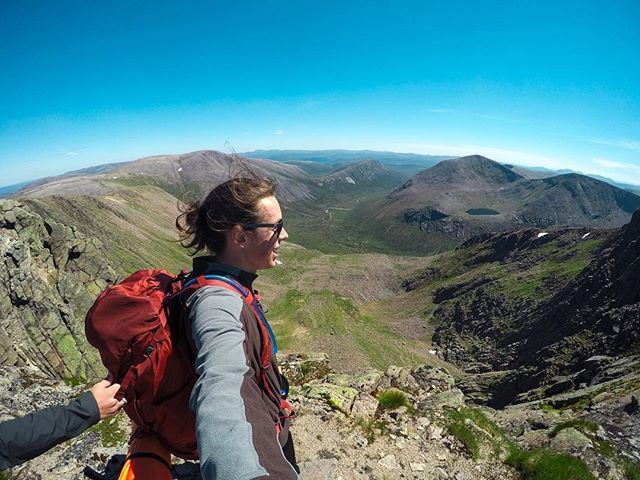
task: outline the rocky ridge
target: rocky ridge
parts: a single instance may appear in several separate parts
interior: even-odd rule
[[[494,386],[491,403],[497,406],[543,397],[559,389],[557,378],[570,377],[572,382],[564,382],[563,391],[592,383],[598,372],[588,360],[597,355],[627,357],[640,349],[640,298],[634,286],[640,281],[639,259],[640,215],[638,210],[629,224],[610,236],[589,265],[582,269],[570,254],[575,255],[590,241],[607,238],[603,232],[582,229],[558,231],[543,235],[532,230],[484,236],[467,242],[466,247],[475,247],[476,254],[465,261],[470,266],[491,264],[514,270],[525,270],[540,262],[549,264],[549,256],[553,251],[559,264],[570,265],[572,261],[580,271],[570,282],[566,275],[541,277],[538,286],[528,295],[508,295],[509,287],[523,293],[522,284],[511,287],[503,280],[487,275],[473,277],[465,282],[447,285],[433,292],[434,302],[440,305],[435,313],[439,323],[434,339],[442,348],[446,359],[462,366],[469,373],[492,372],[492,378],[501,377]]]
[[[34,367],[56,378],[90,378],[102,374],[97,356],[85,341],[83,318],[98,292],[117,279],[112,268],[104,262],[100,251],[102,244],[98,239],[86,237],[74,228],[51,220],[46,220],[12,200],[0,200],[0,324],[0,365]]]
[[[423,365],[410,368],[390,367],[384,372],[371,370],[360,375],[335,374],[329,369],[326,355],[290,355],[281,359],[282,369],[292,382],[290,398],[297,412],[292,429],[295,436],[298,459],[302,469],[301,480],[340,479],[456,479],[519,479],[523,466],[516,461],[517,455],[531,456],[532,465],[539,465],[550,455],[581,466],[588,478],[622,479],[634,456],[626,450],[616,450],[615,433],[591,419],[578,418],[570,411],[555,411],[521,406],[499,411],[471,406],[451,375],[441,368]],[[86,468],[101,473],[103,479],[115,479],[125,454],[129,425],[125,415],[120,415],[57,447],[48,453],[12,470],[9,478],[81,479]],[[0,419],[5,419],[63,401],[80,392],[80,387],[71,388],[29,370],[4,367],[0,372]],[[197,464],[174,459],[174,479],[200,479]],[[602,397],[597,411],[606,412],[613,404]]]
[[[377,184],[393,183],[397,180],[398,174],[384,167],[380,162],[372,160],[367,160],[345,165],[322,177],[318,180],[321,185],[326,187],[337,184],[345,184],[356,185],[356,183]]]
[[[80,195],[99,196],[108,195],[117,190],[119,185],[156,185],[178,198],[193,196],[199,199],[215,186],[234,175],[244,172],[247,164],[258,175],[274,179],[278,185],[280,198],[285,204],[314,198],[308,184],[310,176],[296,166],[264,160],[250,160],[216,151],[204,150],[178,155],[158,155],[120,164],[114,164],[107,173],[91,171],[71,176],[63,176],[51,178],[47,182],[29,185],[17,194],[23,197],[39,197],[55,195]]]

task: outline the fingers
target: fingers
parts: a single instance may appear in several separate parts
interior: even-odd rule
[[[112,397],[107,400],[104,400],[100,408],[100,415],[102,419],[109,417],[116,414],[120,410],[125,406],[127,402],[126,399],[118,400]]]
[[[120,384],[116,383],[114,383],[106,388],[108,394],[112,396],[115,396],[120,388]]]
[[[111,382],[105,379],[106,380],[102,380],[93,385],[92,390],[97,389],[104,389],[110,386],[111,384]]]
[[[112,383],[107,380],[102,380],[94,385],[91,389],[91,391],[95,398],[99,411],[101,420],[118,412],[126,403],[126,399],[118,400],[116,396],[121,386],[119,383]]]
[[[108,407],[108,411],[111,415],[117,412],[127,404],[126,399],[123,398],[123,399],[119,401],[114,399],[113,403]]]

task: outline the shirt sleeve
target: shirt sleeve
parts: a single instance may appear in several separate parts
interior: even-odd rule
[[[100,420],[98,407],[92,392],[85,392],[82,396],[76,399],[68,405],[55,406],[34,412],[22,417],[7,421],[0,424],[0,470],[7,469],[25,462],[45,452],[62,442],[75,437]]]
[[[202,474],[204,479],[233,480],[243,480],[269,478],[297,479],[297,474],[285,457],[278,439],[275,423],[266,408],[252,365],[245,332],[241,318],[243,300],[236,294],[222,287],[208,286],[200,289],[189,300],[188,304],[191,329],[196,350],[195,370],[198,376],[190,400],[190,407],[196,417],[196,429]]]

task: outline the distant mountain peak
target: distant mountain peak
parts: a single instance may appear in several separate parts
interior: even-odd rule
[[[320,181],[324,184],[339,184],[341,183],[354,185],[362,183],[367,184],[384,183],[386,178],[398,176],[382,165],[382,163],[376,160],[363,160],[358,162],[346,164],[327,174],[321,177]]]
[[[476,154],[460,157],[455,159],[442,161],[432,168],[435,169],[449,170],[465,176],[485,176],[493,178],[495,180],[503,180],[507,182],[512,182],[524,178],[513,170],[495,161],[481,155]]]
[[[480,155],[472,155],[441,161],[433,167],[421,171],[396,191],[411,189],[415,190],[428,189],[439,189],[441,185],[448,184],[454,185],[458,188],[473,190],[495,188],[523,179],[524,177],[495,161]]]

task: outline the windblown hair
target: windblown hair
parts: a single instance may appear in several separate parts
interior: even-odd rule
[[[272,180],[255,175],[250,178],[244,177],[233,178],[213,188],[203,202],[198,201],[188,202],[180,208],[181,213],[176,220],[176,226],[179,232],[181,244],[185,247],[193,249],[192,255],[204,250],[212,254],[219,254],[224,249],[226,239],[224,232],[232,228],[236,225],[244,225],[252,223],[259,223],[260,219],[258,215],[257,204],[263,198],[275,195],[275,184]]]

